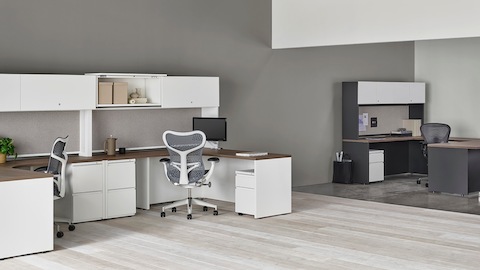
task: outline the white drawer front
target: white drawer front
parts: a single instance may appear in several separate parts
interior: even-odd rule
[[[253,189],[237,187],[235,190],[235,212],[240,213],[252,215],[256,214],[255,208],[256,210],[256,203],[255,190]]]
[[[101,191],[99,192],[93,192],[77,194],[73,194],[73,222],[81,222],[88,221],[101,220],[103,216],[103,195]]]
[[[71,165],[71,173],[69,179],[67,177],[67,181],[69,181],[71,190],[73,194],[77,193],[97,191],[103,191],[103,166],[102,162],[90,162],[88,163],[76,163]]]
[[[370,151],[369,156],[369,161],[370,163],[375,162],[384,162],[384,155],[383,151]]]
[[[369,182],[383,181],[384,179],[384,163],[382,162],[379,162],[375,163],[370,163],[369,166]]]
[[[136,211],[136,193],[134,188],[130,188],[128,189],[124,189],[114,190],[108,191],[106,205],[107,203],[107,209],[106,218],[110,218],[135,215]]]
[[[245,175],[240,174],[236,174],[236,187],[252,188],[253,190],[256,186],[256,180],[255,176]]]
[[[107,164],[107,190],[113,189],[130,188],[135,188],[135,160],[121,160],[119,161],[109,161]]]

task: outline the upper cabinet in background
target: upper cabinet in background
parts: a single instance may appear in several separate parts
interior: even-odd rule
[[[372,82],[360,81],[357,86],[358,94],[358,104],[361,105],[390,104],[425,104],[425,83],[421,82]]]

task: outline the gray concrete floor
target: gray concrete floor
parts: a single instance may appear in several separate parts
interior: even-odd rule
[[[480,214],[480,210],[479,193],[477,192],[464,196],[449,194],[428,192],[428,188],[423,183],[419,186],[416,182],[418,176],[401,176],[388,177],[385,181],[373,183],[367,185],[357,184],[347,184],[331,183],[297,187],[292,188],[294,191],[333,196],[394,204],[449,211],[476,214]]]

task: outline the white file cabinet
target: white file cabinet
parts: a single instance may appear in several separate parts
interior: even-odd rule
[[[251,170],[236,170],[235,187],[235,212],[242,214],[256,215],[256,179],[255,174],[253,169]]]
[[[374,182],[383,181],[384,179],[384,150],[370,150],[369,153],[369,183]]]

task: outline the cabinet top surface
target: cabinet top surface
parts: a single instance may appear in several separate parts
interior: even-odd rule
[[[85,73],[85,75],[92,75],[100,77],[111,78],[145,78],[160,77],[164,77],[168,75],[166,74],[148,74],[128,73]]]

